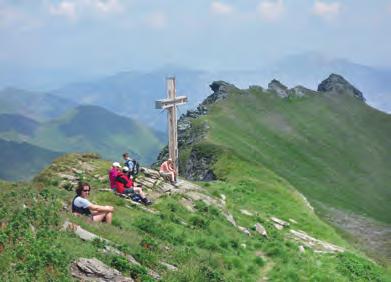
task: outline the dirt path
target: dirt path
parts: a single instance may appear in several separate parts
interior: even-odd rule
[[[268,274],[274,266],[276,264],[261,251],[257,251],[256,254],[256,255],[264,260],[265,264],[261,269],[260,274],[260,278],[256,281],[259,282],[264,282],[269,281]]]

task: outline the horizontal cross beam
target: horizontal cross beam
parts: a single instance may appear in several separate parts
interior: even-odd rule
[[[166,109],[174,106],[181,105],[187,103],[188,99],[186,96],[179,96],[174,99],[168,99],[170,98],[155,101],[155,109]]]

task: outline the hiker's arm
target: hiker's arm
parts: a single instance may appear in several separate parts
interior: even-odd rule
[[[88,206],[88,208],[90,211],[107,212],[113,212],[114,210],[115,209],[111,206],[104,206],[91,204],[91,205]]]
[[[127,184],[127,181],[123,178],[120,176],[119,176],[115,179],[119,182],[120,182],[125,185]]]

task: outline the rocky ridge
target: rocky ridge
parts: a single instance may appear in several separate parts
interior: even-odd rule
[[[216,160],[215,154],[202,154],[202,149],[197,148],[206,137],[209,127],[207,121],[201,117],[207,115],[210,105],[225,99],[230,95],[244,95],[249,94],[251,90],[260,90],[275,94],[279,97],[283,99],[294,97],[300,98],[307,96],[326,94],[346,94],[357,98],[362,101],[365,101],[363,94],[341,76],[336,74],[331,74],[328,78],[321,82],[318,87],[318,91],[311,90],[300,85],[290,88],[274,78],[268,85],[268,88],[264,90],[261,86],[250,86],[248,90],[242,90],[231,84],[224,81],[214,81],[210,86],[213,93],[206,98],[195,110],[189,110],[179,118],[177,127],[178,129],[178,145],[180,153],[187,150],[186,158],[180,158],[179,169],[180,174],[189,180],[206,181],[214,180],[217,178],[212,167]],[[168,157],[167,145],[160,153],[154,165],[156,166]]]
[[[336,94],[346,94],[354,97],[362,101],[365,101],[365,99],[361,91],[360,91],[356,88],[340,75],[332,73],[329,77],[320,83],[317,90],[319,92],[331,93]]]

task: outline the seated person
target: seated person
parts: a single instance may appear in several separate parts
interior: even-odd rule
[[[77,195],[74,198],[72,202],[72,212],[76,215],[82,215],[89,216],[93,221],[100,222],[105,222],[111,224],[112,220],[112,216],[114,209],[112,206],[105,206],[97,205],[93,204],[87,199],[91,190],[90,184],[86,183],[80,183],[76,191]]]
[[[151,201],[147,199],[144,192],[143,192],[141,187],[135,187],[132,178],[129,178],[128,175],[129,168],[125,166],[124,165],[122,172],[119,172],[116,179],[116,191],[117,193],[126,194],[133,194],[135,193],[141,196],[141,201],[145,204],[151,204]]]
[[[162,177],[167,179],[167,177],[168,177],[171,183],[171,184],[176,185],[176,179],[177,181],[176,175],[177,177],[171,157],[169,159],[161,164],[159,172]]]
[[[121,167],[119,163],[120,162],[114,162],[112,165],[112,166],[108,173],[109,174],[110,188],[113,189],[111,190],[116,189],[116,178],[118,174],[120,171]]]

